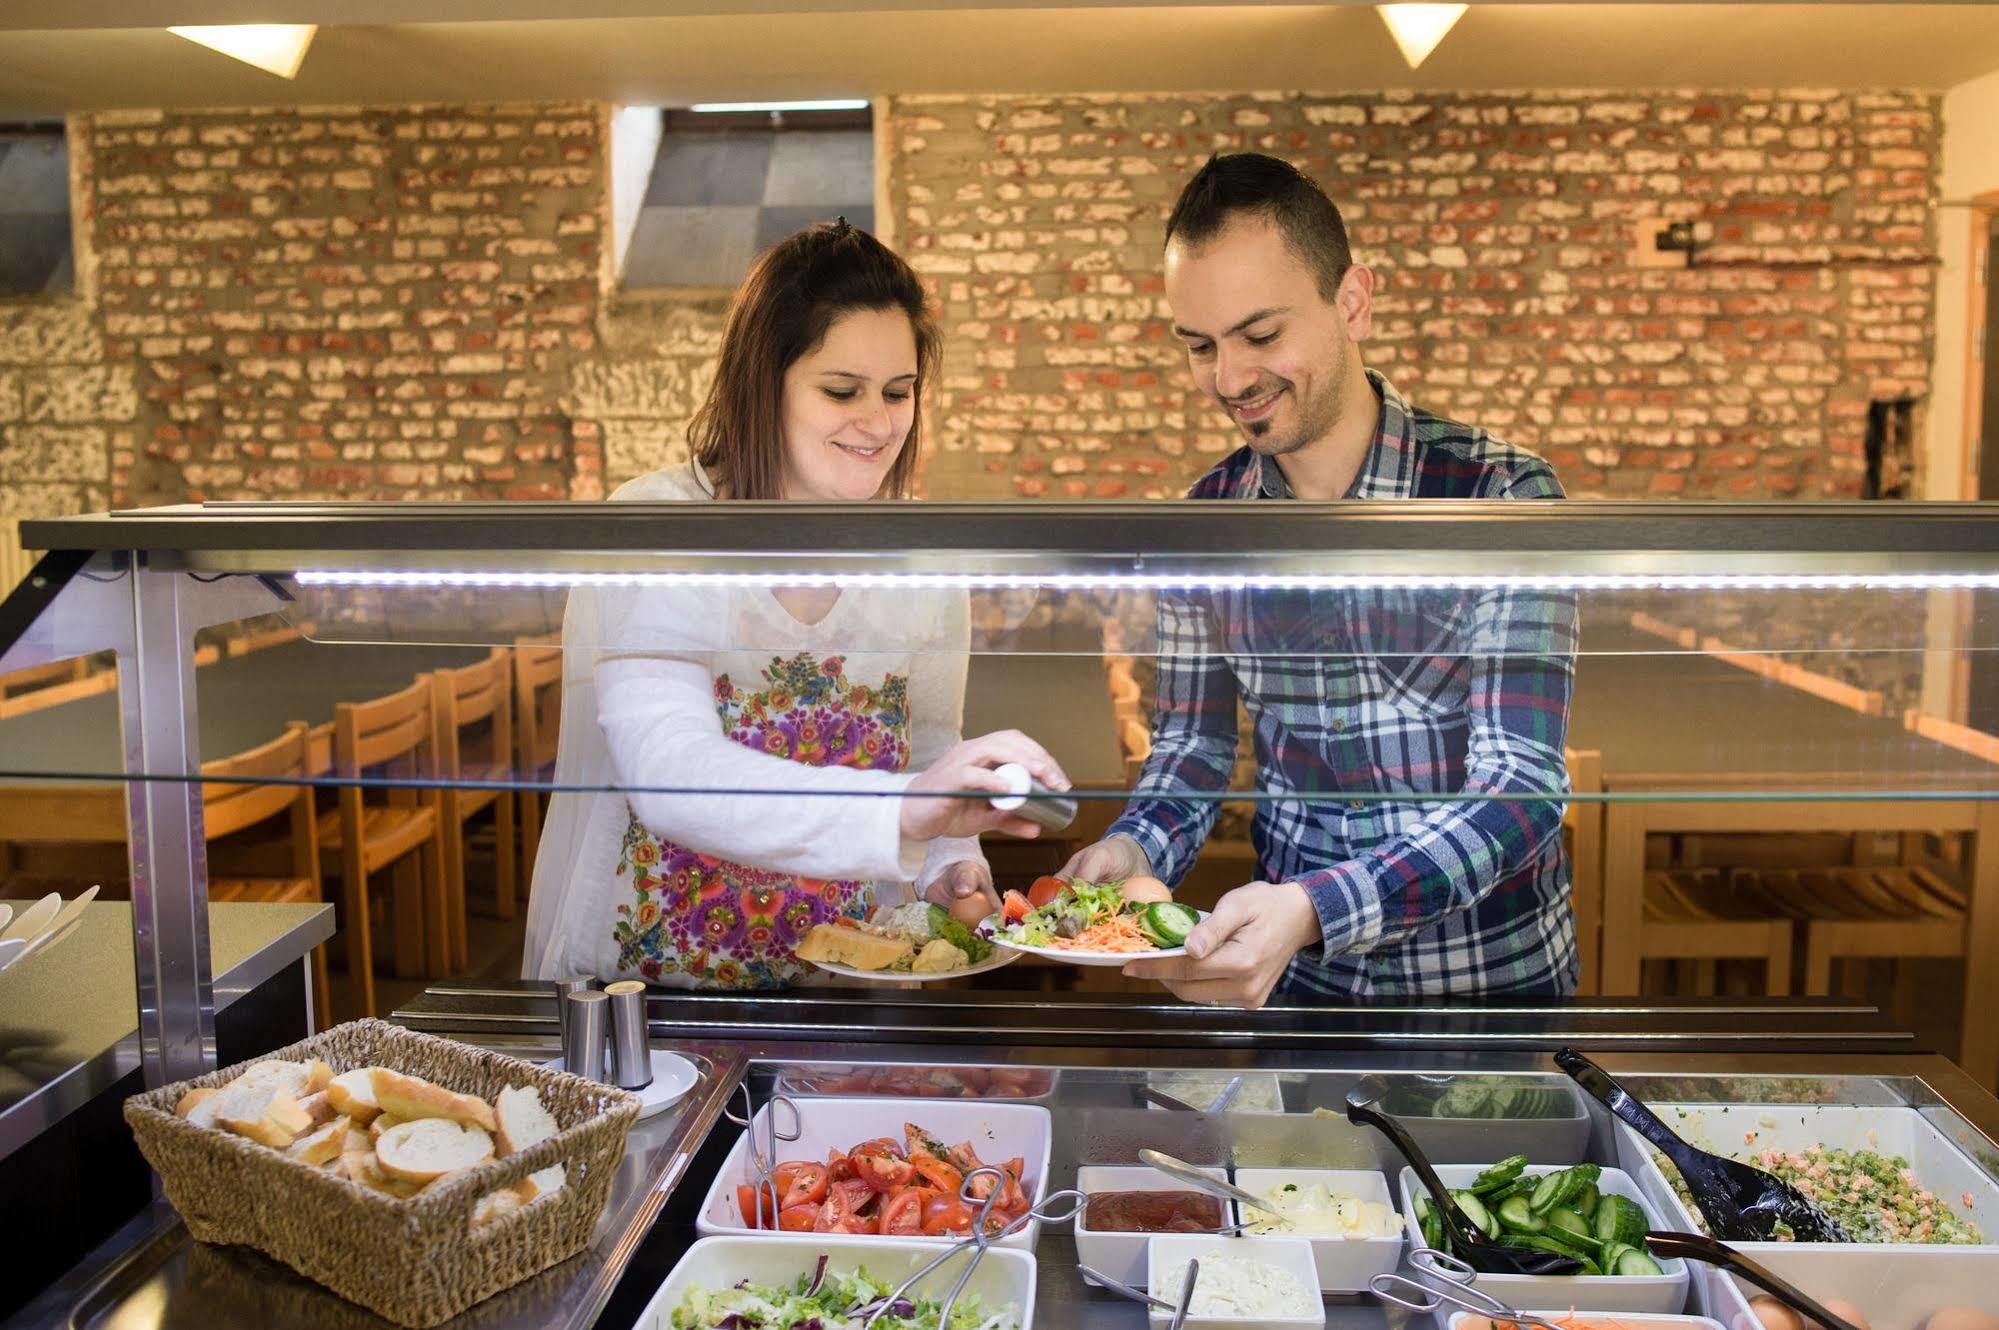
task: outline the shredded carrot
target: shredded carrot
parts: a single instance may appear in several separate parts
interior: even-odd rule
[[[1049,946],[1055,949],[1110,953],[1142,953],[1159,949],[1140,929],[1136,917],[1122,914],[1109,920],[1093,924],[1071,939],[1057,937],[1050,939]]]

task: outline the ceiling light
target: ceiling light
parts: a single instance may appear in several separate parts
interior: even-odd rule
[[[168,27],[170,33],[287,79],[294,78],[316,33],[316,24],[255,24],[251,25],[189,26]]]
[[[848,111],[867,110],[870,104],[867,98],[845,99],[693,104],[687,109],[697,113],[770,113],[824,111]]]
[[[1469,5],[1461,3],[1398,3],[1377,5],[1377,9],[1411,69],[1418,68],[1434,50],[1467,9]]]

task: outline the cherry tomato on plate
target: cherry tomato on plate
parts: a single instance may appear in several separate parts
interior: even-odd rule
[[[1032,908],[1039,909],[1051,903],[1068,884],[1063,879],[1053,876],[1042,876],[1034,882],[1027,893],[1027,900]]]
[[[1008,924],[1018,923],[1025,919],[1033,908],[1027,897],[1017,891],[1009,889],[1004,896],[1002,906],[1002,917],[1004,922]]]

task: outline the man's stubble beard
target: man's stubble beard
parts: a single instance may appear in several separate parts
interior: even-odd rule
[[[1249,447],[1261,457],[1279,457],[1292,453],[1328,435],[1339,422],[1342,407],[1341,388],[1345,378],[1347,349],[1343,346],[1336,349],[1336,358],[1330,373],[1321,379],[1322,389],[1314,400],[1307,402],[1299,393],[1295,382],[1288,382],[1287,387],[1298,410],[1297,428],[1282,438],[1272,438],[1270,421],[1266,420],[1239,426]]]

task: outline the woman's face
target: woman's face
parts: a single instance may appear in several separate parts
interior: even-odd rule
[[[914,417],[918,359],[915,338],[908,317],[898,309],[850,311],[834,320],[820,344],[787,368],[783,383],[784,498],[820,501],[869,499],[876,495],[908,439]]]

